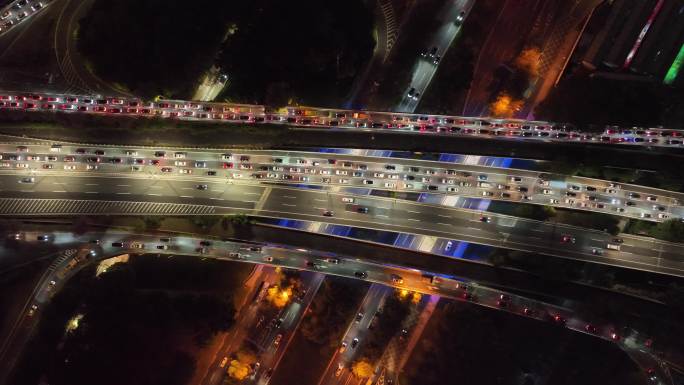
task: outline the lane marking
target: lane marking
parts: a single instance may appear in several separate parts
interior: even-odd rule
[[[132,193],[128,192],[118,192],[115,194],[122,195],[129,195]]]
[[[407,220],[412,221],[420,222],[420,221],[419,219],[407,218]]]
[[[183,198],[193,198],[193,196],[187,196],[182,195],[182,196],[179,197]]]
[[[146,195],[155,196],[161,196],[162,194],[149,193]]]
[[[291,204],[283,203],[281,204],[285,206],[296,207],[296,206],[295,204]]]
[[[453,226],[450,224],[446,223],[442,223],[438,222],[437,224],[439,225],[448,226]]]
[[[60,193],[66,193],[66,191],[64,190],[55,190],[51,192]]]

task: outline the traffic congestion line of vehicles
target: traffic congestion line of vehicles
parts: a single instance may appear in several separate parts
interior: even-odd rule
[[[29,1],[31,0],[16,0],[0,9],[0,35],[4,34],[20,23],[24,21],[34,14],[40,11],[50,4],[52,0]]]
[[[540,121],[527,121],[523,120],[411,114],[302,107],[269,108],[258,105],[161,100],[153,102],[132,99],[91,96],[35,94],[19,94],[4,92],[0,96],[0,109],[31,111],[49,111],[98,114],[115,116],[119,115],[216,122],[238,122],[254,124],[281,124],[307,128],[355,130],[381,130],[385,132],[397,132],[423,134],[455,135],[496,139],[557,141],[590,143],[681,147],[684,143],[684,132],[659,128],[633,128],[608,127],[601,133],[585,133],[566,125]]]
[[[362,162],[345,159],[304,157],[319,154],[295,154],[289,157],[263,154],[257,155],[226,153],[188,153],[184,151],[146,150],[107,148],[67,147],[57,145],[41,150],[40,146],[20,145],[14,152],[0,151],[0,169],[56,171],[85,171],[141,173],[179,174],[191,177],[214,177],[291,184],[317,184],[347,186],[359,186],[367,188],[418,193],[428,193],[540,204],[605,212],[657,221],[679,216],[679,202],[676,198],[660,195],[661,191],[641,193],[622,188],[620,184],[608,183],[604,186],[588,184],[564,183],[560,185],[551,180],[549,175],[537,172],[534,177],[503,174],[498,170],[489,173],[469,171],[457,168],[442,168],[432,164],[429,168],[382,162]],[[19,178],[18,183],[34,184],[36,175]],[[207,190],[207,184],[197,184],[197,190]]]

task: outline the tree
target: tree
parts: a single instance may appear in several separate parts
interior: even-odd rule
[[[508,118],[512,117],[515,113],[521,109],[523,102],[520,100],[513,99],[509,94],[505,92],[501,92],[493,103],[491,103],[489,109],[492,116],[497,117]]]
[[[684,242],[684,223],[679,219],[670,219],[660,223],[651,231],[651,235],[659,239],[660,239],[672,242]]]
[[[281,289],[278,285],[274,285],[268,288],[267,293],[266,300],[278,308],[282,308],[286,306],[292,298],[293,290],[291,286]]]
[[[529,76],[534,77],[538,76],[539,72],[540,61],[541,53],[538,47],[527,47],[517,56],[513,64],[515,67],[527,73]]]
[[[373,373],[373,368],[369,362],[365,358],[355,362],[352,366],[352,373],[357,377],[362,379],[369,378]]]
[[[228,375],[233,378],[237,380],[243,380],[249,375],[252,370],[252,366],[257,360],[255,355],[253,352],[246,350],[241,350],[236,353],[236,357],[230,361],[230,365],[227,370]]]

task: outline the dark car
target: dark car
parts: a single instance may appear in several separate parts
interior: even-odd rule
[[[355,272],[354,273],[355,277],[364,279],[367,278],[367,273],[365,272],[357,271]]]

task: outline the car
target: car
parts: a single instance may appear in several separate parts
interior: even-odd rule
[[[131,244],[131,247],[137,249],[143,249],[145,248],[143,243],[136,242]]]
[[[590,191],[593,192],[597,191],[597,188],[593,186],[587,186],[585,187],[586,191]]]
[[[344,368],[344,364],[341,362],[339,362],[338,365],[337,370],[336,368],[335,375],[336,377],[340,377]]]
[[[91,164],[87,164],[89,165],[86,165],[86,170],[98,170],[98,165]]]
[[[194,165],[195,168],[206,168],[207,166],[206,162],[204,161],[196,161]]]
[[[224,356],[219,365],[220,368],[224,368],[226,365],[228,361],[228,357],[226,356]]]
[[[543,189],[542,192],[543,194],[548,195],[552,195],[553,193],[553,191],[549,189]]]
[[[44,169],[53,169],[54,167],[54,165],[50,164],[43,164],[42,167]]]
[[[117,248],[123,248],[125,246],[123,242],[113,242],[112,244],[111,242],[111,246]]]
[[[402,277],[398,275],[394,274],[391,274],[391,279],[393,283],[398,284],[403,284],[404,281]]]
[[[417,90],[413,87],[411,87],[407,94],[407,97],[410,99],[414,100],[418,100],[420,93],[416,91]]]
[[[358,346],[359,340],[358,338],[354,338],[351,343],[351,347],[352,349],[356,348],[357,344]]]
[[[207,190],[208,188],[209,187],[205,184],[199,184],[194,187],[198,190]]]
[[[158,245],[157,244],[156,249],[163,250],[168,250],[169,248],[169,246],[165,244],[161,244],[163,245]]]
[[[357,213],[367,214],[369,211],[368,207],[360,206],[361,207],[357,207],[356,212],[357,210]]]
[[[592,248],[592,254],[595,255],[601,255],[603,254],[603,250],[598,248]]]
[[[447,187],[446,190],[448,192],[457,192],[459,191],[458,188],[454,187]]]
[[[576,242],[576,238],[574,236],[566,234],[565,234],[561,236],[561,243],[574,243]]]
[[[180,168],[179,173],[184,174],[192,174],[192,170],[190,169],[181,169]]]
[[[629,198],[634,199],[638,199],[642,196],[640,194],[632,192],[628,193]]]
[[[479,221],[485,223],[489,223],[491,222],[491,218],[487,216],[481,216],[479,220],[481,220]]]
[[[342,202],[347,203],[354,203],[354,198],[350,197],[343,197],[342,200]]]
[[[274,347],[278,347],[279,344],[282,339],[283,335],[282,334],[278,334],[275,338],[273,343]]]
[[[652,196],[648,195],[650,196],[646,196],[646,200],[649,201],[653,202],[657,202],[658,199],[657,196]]]
[[[536,310],[533,309],[528,307],[525,307],[522,312],[524,315],[528,316],[532,316],[536,315]]]
[[[592,334],[596,334],[597,333],[597,329],[594,325],[590,324],[586,324],[585,327],[585,331]]]
[[[64,169],[67,170],[74,170],[76,169],[76,165],[64,165]]]
[[[163,167],[162,169],[161,167],[161,172],[165,173],[169,173],[172,172],[172,168],[170,167]]]
[[[174,164],[176,166],[186,166],[187,164],[187,162],[185,161],[175,161]]]
[[[26,184],[30,184],[35,182],[35,178],[33,177],[24,177],[20,179],[19,179],[18,183]]]
[[[457,16],[456,18],[456,22],[457,24],[462,23],[465,17],[465,11],[461,11]]]
[[[560,315],[558,314],[555,315],[551,317],[554,323],[561,326],[565,326],[566,322],[566,319]]]
[[[354,273],[355,277],[363,279],[367,278],[368,276],[366,272],[356,271]]]
[[[334,212],[329,210],[325,210],[322,215],[328,217],[332,217],[334,216]]]
[[[39,307],[35,304],[32,304],[27,314],[28,314],[29,318],[30,317],[34,315],[38,308]]]

